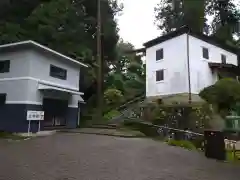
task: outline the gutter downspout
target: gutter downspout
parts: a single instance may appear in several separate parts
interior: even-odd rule
[[[188,92],[189,90],[188,95],[189,93],[188,98],[189,103],[190,105],[192,101],[191,88],[191,82],[190,69],[190,65],[189,50],[189,36],[190,28],[189,31],[187,33],[187,61],[188,75],[188,87],[189,85],[188,89],[189,87]]]

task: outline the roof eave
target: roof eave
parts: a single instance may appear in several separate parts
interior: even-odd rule
[[[4,44],[5,45],[0,45],[0,49],[13,47],[16,46],[27,45],[27,44],[35,46],[35,47],[43,49],[51,53],[63,58],[72,62],[79,65],[84,67],[88,67],[87,65],[76,60],[62,54],[56,51],[51,49],[36,42],[31,40],[26,40],[28,41],[23,41],[14,43]]]

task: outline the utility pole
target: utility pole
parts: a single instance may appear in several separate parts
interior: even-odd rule
[[[101,33],[101,0],[97,0],[97,54],[98,74],[97,72],[98,82],[97,92],[98,105],[97,109],[98,115],[98,121],[101,121],[102,117],[103,100],[102,85],[102,55],[101,38],[102,38]]]

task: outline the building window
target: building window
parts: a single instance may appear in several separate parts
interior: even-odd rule
[[[0,73],[6,73],[10,71],[10,60],[6,60],[4,61],[0,61]]]
[[[159,70],[157,71],[156,72],[156,80],[157,82],[165,80],[164,79],[164,70]]]
[[[0,94],[0,106],[5,104],[6,100],[6,94]]]
[[[63,69],[59,67],[53,66],[55,65],[50,65],[50,76],[52,76],[52,77],[64,80],[68,79],[67,78],[67,70]]]
[[[202,51],[203,53],[203,58],[208,59],[209,59],[209,50],[208,49],[203,47]]]
[[[164,54],[163,53],[163,49],[160,49],[156,51],[156,61],[163,59]]]
[[[221,62],[224,64],[226,64],[226,56],[222,54],[221,57]]]

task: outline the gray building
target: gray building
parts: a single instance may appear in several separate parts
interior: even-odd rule
[[[73,59],[37,43],[33,41],[24,41],[22,42],[3,45],[0,45],[0,130],[15,132],[27,132],[28,130],[27,111],[44,111],[44,120],[41,124],[41,129],[52,129],[60,127],[69,128],[76,128],[79,122],[80,118],[78,115],[80,110],[80,103],[83,103],[82,94],[79,89],[80,68],[88,66]],[[38,129],[38,121],[31,121],[31,131],[35,133]]]

